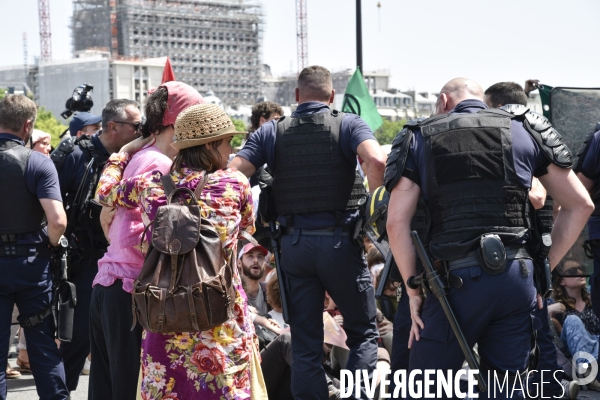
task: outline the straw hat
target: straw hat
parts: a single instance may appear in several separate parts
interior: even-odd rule
[[[170,145],[179,150],[208,143],[217,140],[243,133],[235,131],[235,127],[232,122],[223,109],[216,105],[212,104],[198,104],[190,107],[181,112],[178,116],[175,123],[175,141]]]

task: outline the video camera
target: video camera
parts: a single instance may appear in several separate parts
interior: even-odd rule
[[[93,86],[88,84],[82,84],[74,89],[72,96],[66,101],[66,110],[61,113],[61,115],[64,119],[68,119],[74,112],[89,112],[93,106],[92,96],[90,92],[93,91]]]

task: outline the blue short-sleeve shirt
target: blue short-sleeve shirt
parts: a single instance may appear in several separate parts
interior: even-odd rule
[[[541,152],[537,144],[523,126],[522,123],[512,120],[510,129],[512,140],[512,150],[515,167],[516,172],[524,188],[531,188],[532,178],[535,175],[535,171],[542,170],[548,165],[548,161]],[[405,167],[414,171],[418,171],[421,182],[421,192],[423,197],[427,202],[427,162],[425,158],[424,141],[420,131],[416,129],[407,159]],[[484,103],[478,100],[471,99],[460,102],[449,114],[456,114],[475,113],[483,109],[489,108]]]
[[[30,193],[40,199],[50,199],[62,202],[60,191],[58,176],[56,169],[53,163],[49,158],[38,152],[33,151],[27,163],[25,175],[27,188]],[[46,227],[42,230],[23,235],[17,239],[17,244],[32,244],[47,243],[47,239]],[[24,146],[25,144],[20,138],[14,135],[6,133],[0,133],[0,141],[14,141]]]
[[[594,181],[596,185],[600,184],[600,159],[599,155],[600,149],[600,131],[596,131],[591,140],[590,146],[578,172],[580,172],[586,177]],[[588,238],[591,240],[600,239],[600,216],[590,216],[588,223]],[[600,205],[596,205],[597,208]]]
[[[277,128],[275,120],[266,123],[250,136],[243,149],[239,151],[237,155],[251,162],[257,169],[266,163],[271,171],[276,172],[275,144]],[[359,116],[352,114],[345,114],[340,127],[340,142],[344,156],[352,163],[356,163],[357,150],[359,145],[366,140],[376,140],[369,126]],[[319,212],[307,214],[296,214],[293,219],[293,227],[304,229],[318,229],[335,226],[335,212]],[[299,105],[291,117],[300,117],[318,113],[331,111],[328,105],[318,102],[306,102]],[[343,224],[351,224],[358,216],[357,212],[348,212],[344,215]],[[285,226],[285,219],[280,217],[280,222]]]

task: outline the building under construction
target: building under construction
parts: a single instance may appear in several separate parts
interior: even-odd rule
[[[210,90],[226,104],[253,104],[260,95],[260,70],[259,49],[261,38],[261,16],[260,7],[256,1],[242,0],[75,0],[72,27],[74,51],[96,48],[108,48],[115,60],[121,56],[147,58],[169,56],[177,80],[190,84],[203,94]]]

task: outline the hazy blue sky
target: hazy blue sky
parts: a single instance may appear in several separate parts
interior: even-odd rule
[[[522,84],[527,78],[538,78],[549,85],[600,87],[598,42],[600,38],[600,0],[510,0],[499,1],[483,0],[362,0],[363,16],[363,54],[365,70],[388,70],[392,75],[392,86],[403,89],[436,90],[453,77],[464,76],[479,82],[484,88],[498,81],[512,80]],[[323,65],[333,70],[355,67],[355,0],[307,0],[308,16],[309,63]],[[265,22],[263,35],[262,60],[271,66],[275,74],[282,74],[296,69],[296,45],[295,0],[261,0]],[[30,61],[39,54],[39,32],[37,0],[0,0],[0,13],[2,20],[0,27],[0,65],[23,64],[22,33],[27,31]],[[50,0],[51,7],[53,59],[69,58],[71,50],[69,24],[71,13],[71,0]],[[382,5],[378,13],[377,2]]]

